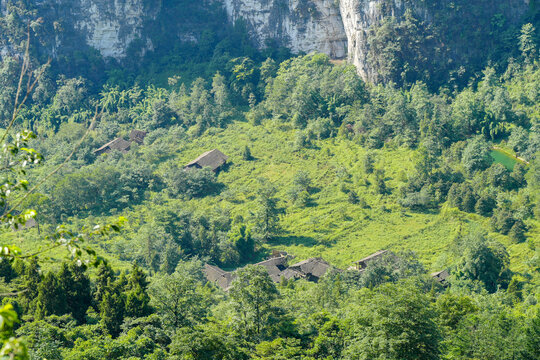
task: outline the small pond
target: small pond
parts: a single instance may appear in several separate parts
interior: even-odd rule
[[[501,150],[498,149],[494,149],[490,151],[490,155],[493,160],[493,162],[499,163],[505,166],[507,169],[512,170],[518,161],[517,159],[509,154],[508,154]]]

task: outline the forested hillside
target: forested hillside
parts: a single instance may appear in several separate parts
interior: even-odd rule
[[[2,213],[0,276],[2,359],[488,359],[540,359],[540,74],[538,9],[532,0],[527,14],[506,23],[502,15],[480,20],[483,30],[492,25],[502,31],[469,40],[475,47],[490,39],[488,56],[456,46],[440,54],[442,40],[456,45],[457,29],[474,20],[458,18],[464,8],[448,5],[447,16],[424,20],[415,10],[381,18],[370,30],[368,60],[378,76],[364,82],[359,68],[321,53],[298,54],[272,43],[259,50],[241,20],[235,25],[201,21],[224,10],[181,2],[174,8],[183,26],[161,19],[152,26],[153,51],[132,54],[124,62],[108,59],[89,49],[49,58],[44,50],[52,32],[48,18],[29,21],[37,13],[31,2],[11,2],[0,20],[4,50],[0,71],[0,133],[3,141],[0,198]],[[159,28],[196,32],[198,41],[173,40],[179,34],[159,35]],[[433,40],[435,53],[424,53]]]

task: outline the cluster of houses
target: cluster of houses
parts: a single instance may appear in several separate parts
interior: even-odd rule
[[[334,267],[320,257],[311,258],[291,265],[287,264],[292,257],[284,252],[274,252],[271,258],[261,262],[254,264],[255,265],[264,267],[273,281],[278,283],[284,280],[299,279],[305,279],[309,281],[316,282],[331,269],[338,271],[343,271]],[[184,166],[184,170],[209,168],[212,172],[219,172],[227,163],[229,157],[217,149],[213,149],[204,153]],[[122,138],[116,138],[93,152],[98,155],[115,150],[122,152],[128,152],[133,142],[142,144],[147,133],[139,130],[132,130],[129,137],[129,141]],[[233,281],[236,276],[234,272],[230,272],[213,265],[205,264],[204,271],[207,279],[227,292]],[[348,270],[355,270],[363,273],[370,263],[376,261],[384,257],[394,260],[398,259],[396,255],[388,250],[380,250],[360,260],[354,262]],[[449,274],[447,270],[443,270],[431,274],[432,278],[441,284],[446,285]]]
[[[305,279],[309,281],[316,282],[330,270],[343,271],[334,267],[320,257],[311,258],[291,265],[287,263],[292,257],[284,252],[274,253],[271,258],[253,265],[263,266],[273,281],[278,283],[284,280],[299,279]],[[213,283],[225,291],[229,290],[236,276],[234,272],[225,271],[216,266],[205,264],[204,270],[207,280]],[[397,256],[388,250],[381,250],[362,259],[354,262],[354,266],[350,266],[349,270],[365,271],[369,263],[380,259],[386,257],[397,260]],[[443,285],[446,285],[449,274],[447,270],[431,273],[432,278]]]
[[[213,149],[202,154],[198,157],[184,166],[184,170],[194,169],[210,168],[213,172],[217,172],[225,166],[229,157],[217,149]],[[136,143],[142,145],[147,134],[147,132],[139,130],[132,130],[129,136],[129,141],[122,138],[118,137],[102,146],[94,151],[94,154],[99,155],[110,152],[114,150],[124,153],[128,152],[130,150],[132,143]]]
[[[333,267],[327,262],[320,258],[313,258],[293,264],[289,266],[288,261],[292,258],[285,253],[279,253],[278,255],[274,254],[271,258],[255,264],[255,265],[264,267],[273,281],[278,283],[284,280],[297,279],[304,279],[316,282],[329,270]],[[235,273],[225,271],[216,266],[205,264],[204,271],[208,281],[212,282],[224,290],[228,291],[235,277]]]

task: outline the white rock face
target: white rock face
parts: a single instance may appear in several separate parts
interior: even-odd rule
[[[87,44],[95,48],[105,57],[112,57],[118,59],[126,57],[126,51],[131,42],[137,38],[142,36],[143,23],[147,15],[144,11],[143,0],[85,0],[80,2],[80,12],[79,17],[75,24],[76,29],[81,31],[86,35]]]
[[[348,41],[348,61],[356,66],[360,75],[364,79],[376,79],[376,75],[368,62],[368,33],[371,26],[379,22],[383,19],[383,14],[380,8],[383,0],[340,0],[340,9],[342,18]],[[397,17],[405,12],[405,6],[401,0],[394,0],[387,3],[392,16]],[[427,19],[427,14],[423,14]]]
[[[271,40],[290,49],[295,53],[316,51],[325,53],[334,58],[340,59],[346,57],[347,40],[337,0],[295,0],[285,1],[263,0],[223,0],[230,21],[234,22],[242,18],[246,22],[259,47],[264,47],[267,41]]]

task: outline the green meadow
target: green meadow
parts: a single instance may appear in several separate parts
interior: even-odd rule
[[[387,195],[376,194],[373,188],[374,175],[366,175],[362,168],[362,160],[368,151],[353,141],[342,138],[337,138],[318,141],[312,147],[296,152],[294,148],[295,131],[287,126],[268,122],[266,126],[253,126],[244,122],[236,122],[224,130],[216,130],[184,145],[176,154],[178,164],[184,164],[208,149],[217,148],[229,156],[230,166],[219,174],[219,180],[225,186],[219,195],[191,200],[184,204],[192,210],[202,212],[217,208],[230,212],[233,218],[239,216],[249,220],[253,210],[258,178],[267,179],[277,187],[282,211],[280,219],[281,232],[278,237],[264,247],[268,249],[284,250],[301,260],[311,257],[322,257],[337,266],[347,268],[353,262],[381,249],[404,250],[413,250],[428,267],[434,271],[446,265],[450,259],[448,250],[456,236],[481,229],[489,233],[489,219],[473,214],[468,214],[444,205],[440,211],[417,212],[404,209],[397,203],[399,186],[406,182],[413,170],[412,149],[387,147],[371,152],[375,154],[375,169],[384,169],[387,185],[392,191]],[[293,177],[300,170],[307,172],[313,181],[308,206],[297,206],[288,199],[287,192],[292,186]],[[494,233],[490,234],[506,245],[511,255],[521,260],[532,255],[526,244],[512,244],[505,236]],[[351,204],[342,190],[344,187],[355,192],[365,201],[365,205]],[[254,158],[250,161],[242,160],[242,151],[247,144]],[[519,265],[523,261],[512,261]]]

